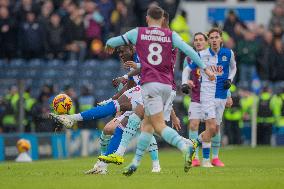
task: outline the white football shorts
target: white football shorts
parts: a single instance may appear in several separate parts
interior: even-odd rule
[[[203,116],[202,118],[202,112],[201,103],[195,102],[191,102],[189,107],[188,112],[189,120],[193,119],[197,119],[202,120]]]
[[[170,85],[165,84],[157,82],[150,82],[145,84],[144,84],[141,86],[142,90],[142,98],[144,103],[145,113],[147,115],[154,115],[160,112],[164,112],[167,101],[171,98],[172,86]]]
[[[216,119],[217,126],[221,124],[224,111],[227,99],[215,99],[210,101],[205,101],[201,102],[202,114],[202,115],[205,121],[206,120],[214,118]]]
[[[132,106],[132,110],[134,111],[138,104],[143,105],[143,102],[141,92],[141,86],[139,85],[136,86],[128,90],[123,93],[125,95],[130,99]]]

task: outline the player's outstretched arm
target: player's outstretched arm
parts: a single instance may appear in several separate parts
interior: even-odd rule
[[[126,45],[130,43],[134,45],[136,44],[138,33],[138,29],[136,28],[134,29],[133,29],[120,36],[110,38],[106,43],[106,52],[111,54],[113,53],[115,48],[119,46]]]

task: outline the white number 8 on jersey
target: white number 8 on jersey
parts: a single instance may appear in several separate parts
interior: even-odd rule
[[[161,54],[162,50],[162,46],[160,44],[156,43],[152,43],[150,44],[148,49],[150,53],[149,54],[147,57],[148,62],[153,65],[158,65],[162,62],[162,58]],[[154,60],[154,56],[156,56],[156,60]]]

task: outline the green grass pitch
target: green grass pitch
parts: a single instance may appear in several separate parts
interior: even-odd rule
[[[162,168],[162,172],[158,174],[151,173],[151,163],[148,153],[137,172],[132,177],[126,177],[121,174],[122,168],[126,165],[115,166],[117,165],[109,165],[109,175],[84,175],[83,171],[90,169],[96,160],[94,157],[69,159],[65,160],[47,160],[24,164],[11,162],[0,163],[0,188],[3,189],[54,189],[71,189],[75,188],[86,189],[90,188],[95,189],[101,188],[108,189],[118,189],[122,188],[127,189],[155,189],[159,188],[164,189],[168,188],[170,189],[187,188],[197,189],[201,188],[208,189],[242,189],[240,188],[249,189],[253,188],[258,189],[284,189],[284,147],[273,148],[269,147],[260,147],[253,149],[246,147],[227,147],[221,150],[221,156],[226,165],[224,168],[192,168],[189,173],[183,173],[183,160],[181,155],[178,151],[172,150],[162,150],[159,155]],[[130,154],[126,158],[126,164],[134,156]]]

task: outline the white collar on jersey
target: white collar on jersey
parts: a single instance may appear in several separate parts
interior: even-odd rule
[[[150,25],[147,27],[156,27],[161,28],[161,26],[157,25]]]

